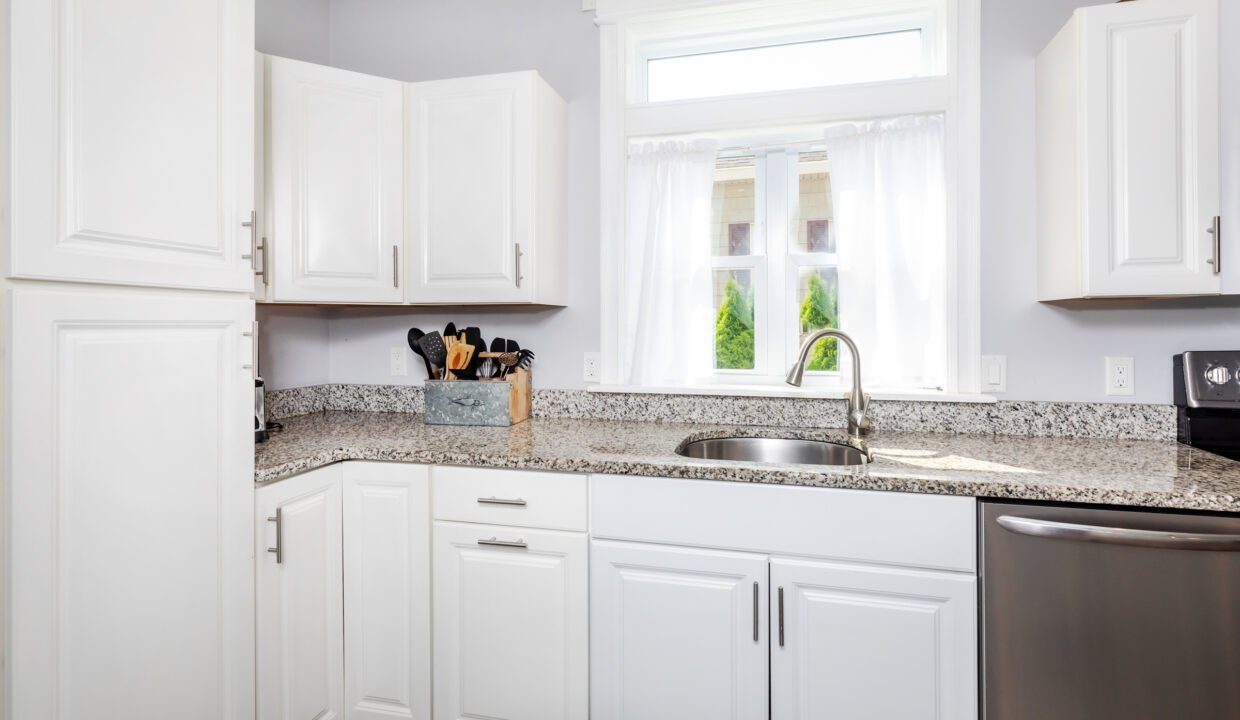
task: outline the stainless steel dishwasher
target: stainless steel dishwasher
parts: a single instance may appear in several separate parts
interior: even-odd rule
[[[1240,517],[985,502],[981,504],[983,720],[1240,720]]]

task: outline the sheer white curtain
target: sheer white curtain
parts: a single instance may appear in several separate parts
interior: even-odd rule
[[[941,116],[915,116],[833,127],[827,132],[827,154],[839,257],[840,315],[842,329],[854,338],[862,355],[863,375],[880,386],[906,388],[943,387],[946,379],[946,205],[943,120]]]
[[[637,143],[630,147],[627,177],[627,204],[622,317],[624,341],[619,360],[619,376],[622,383],[652,386],[673,386],[693,383],[710,371],[713,342],[713,320],[710,304],[710,213],[716,155],[714,141]]]

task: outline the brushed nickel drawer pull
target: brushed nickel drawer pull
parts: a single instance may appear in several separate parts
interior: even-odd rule
[[[283,558],[283,543],[282,520],[282,508],[277,507],[275,511],[275,515],[267,518],[267,522],[274,522],[276,527],[276,544],[274,548],[268,548],[268,552],[276,554],[276,560],[277,564],[282,564]]]
[[[1220,216],[1214,216],[1210,225],[1207,229],[1207,233],[1212,234],[1212,258],[1207,260],[1207,263],[1213,266],[1213,274],[1221,274],[1221,220]]]
[[[498,540],[495,536],[489,539],[481,539],[477,540],[477,544],[483,546],[492,546],[525,549],[528,547],[527,543],[520,539],[513,541]]]
[[[779,647],[785,647],[785,623],[784,600],[784,587],[778,587],[778,631]]]
[[[480,504],[502,505],[509,506],[527,506],[527,500],[520,498],[509,499],[492,496],[485,498],[479,497],[476,501]]]
[[[759,582],[753,581],[753,625],[752,629],[754,642],[758,642],[760,638],[759,635],[760,628],[759,617]]]

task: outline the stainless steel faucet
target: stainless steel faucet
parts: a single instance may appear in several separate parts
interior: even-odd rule
[[[861,366],[859,352],[853,340],[846,334],[841,331],[828,328],[815,332],[803,344],[799,352],[798,359],[789,372],[786,378],[786,383],[798,387],[802,385],[804,370],[810,353],[815,344],[823,338],[832,337],[837,339],[850,350],[852,361],[852,388],[849,395],[847,409],[848,431],[850,436],[859,437],[869,434],[871,425],[868,413],[869,396],[863,392],[861,384]]]

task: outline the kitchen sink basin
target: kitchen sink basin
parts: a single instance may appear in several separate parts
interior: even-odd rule
[[[843,466],[864,465],[868,459],[862,450],[849,445],[824,441],[782,438],[728,437],[730,438],[705,439],[684,444],[676,450],[678,454],[692,458],[771,463]]]

